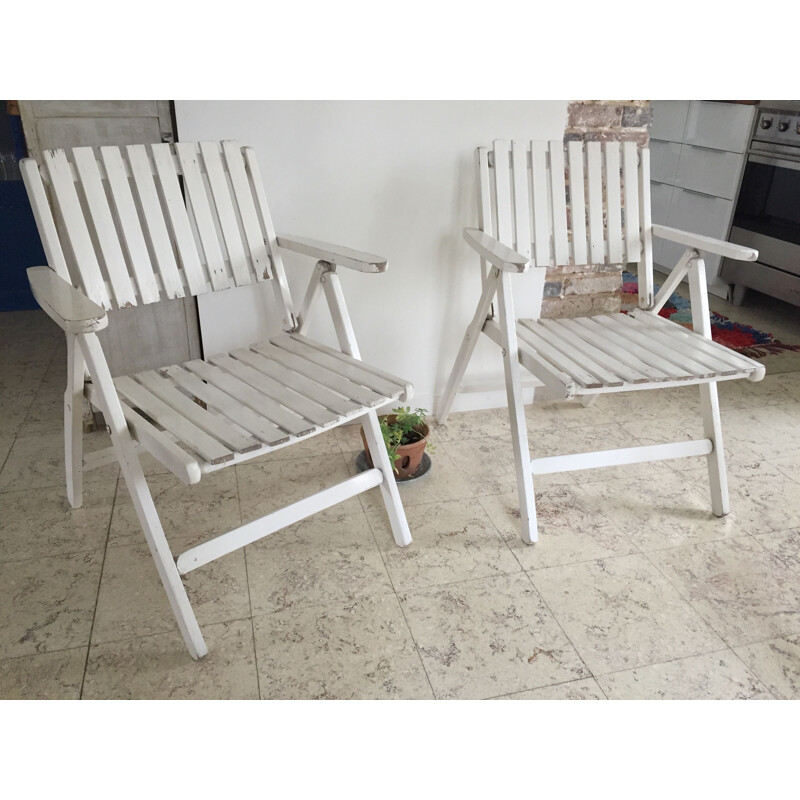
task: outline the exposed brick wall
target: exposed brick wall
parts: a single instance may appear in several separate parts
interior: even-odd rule
[[[570,266],[548,270],[541,314],[545,318],[572,317],[600,313],[612,313],[620,311],[620,300],[622,264],[612,265],[602,264],[578,267]],[[649,100],[604,101],[573,101],[569,103],[567,125],[564,135],[565,141],[634,141],[641,144],[649,143],[649,127],[653,116]]]

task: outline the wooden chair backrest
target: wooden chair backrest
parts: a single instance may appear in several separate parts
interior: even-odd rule
[[[41,167],[31,158],[22,161],[22,172],[50,267],[106,309],[129,307],[272,280],[286,320],[291,318],[291,302],[254,151],[233,141],[215,142],[89,147],[44,151]]]
[[[652,304],[652,259],[649,175],[649,150],[633,142],[521,141],[496,140],[491,148],[477,148],[479,228],[532,260],[535,265],[547,267],[638,263],[640,303]]]

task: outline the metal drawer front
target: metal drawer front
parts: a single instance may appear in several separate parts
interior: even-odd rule
[[[675,186],[731,200],[735,197],[740,173],[741,157],[734,153],[687,145],[682,145],[675,181]]]

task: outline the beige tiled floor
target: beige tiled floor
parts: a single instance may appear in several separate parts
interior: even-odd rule
[[[0,698],[501,698],[505,699],[800,698],[800,371],[800,357],[770,356],[766,380],[756,385],[739,381],[720,386],[733,512],[721,521],[711,515],[704,463],[697,459],[553,476],[538,481],[541,542],[529,548],[520,541],[508,420],[504,409],[452,415],[447,426],[433,429],[438,448],[428,477],[400,487],[415,542],[406,550],[394,546],[377,489],[191,573],[185,582],[211,652],[194,663],[184,648],[116,466],[88,474],[83,509],[69,511],[64,491],[59,409],[64,380],[64,346],[57,328],[38,311],[0,316]],[[175,552],[353,474],[360,442],[355,429],[339,429],[309,442],[213,475],[188,488],[146,459],[154,496]],[[593,406],[538,406],[527,409],[532,447],[538,455],[699,435],[697,389],[603,397]],[[786,342],[800,343],[796,310],[756,298],[742,310],[712,299],[714,310],[773,332]],[[87,436],[90,450],[108,444],[104,432]]]

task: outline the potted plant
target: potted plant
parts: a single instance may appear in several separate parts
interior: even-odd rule
[[[399,407],[392,410],[392,414],[379,416],[380,426],[386,448],[394,468],[395,476],[399,479],[407,479],[415,475],[420,466],[428,443],[429,427],[426,422],[427,410],[418,408],[413,411],[408,407]],[[364,445],[367,465],[372,469],[373,463],[362,427],[361,434]],[[429,452],[433,452],[433,446],[429,446]]]

